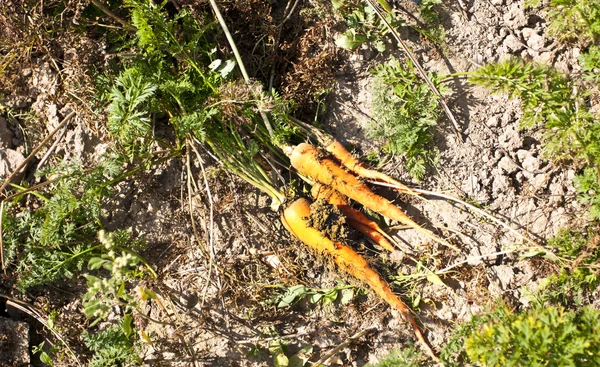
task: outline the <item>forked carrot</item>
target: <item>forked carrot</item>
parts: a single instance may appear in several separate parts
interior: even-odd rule
[[[345,197],[336,191],[330,188],[317,183],[312,186],[311,193],[313,199],[324,199],[330,204],[336,206],[346,218],[349,225],[366,236],[368,237],[381,247],[391,252],[395,251],[395,248],[379,225],[361,212],[351,207]]]
[[[349,247],[338,242],[334,242],[318,230],[308,225],[307,219],[311,213],[310,204],[307,199],[301,198],[294,202],[285,209],[281,218],[286,229],[308,246],[319,252],[330,255],[338,266],[349,274],[366,283],[376,294],[401,313],[404,318],[411,326],[418,341],[422,344],[424,349],[434,360],[439,361],[423,334],[407,305],[392,292],[389,285],[367,262],[364,258]]]
[[[330,159],[326,158],[320,158],[318,149],[310,144],[302,143],[294,148],[290,155],[290,159],[292,166],[302,174],[308,176],[316,181],[329,186],[348,197],[356,201],[361,204],[366,208],[380,213],[385,216],[408,226],[436,241],[441,244],[451,248],[458,252],[459,249],[436,236],[431,232],[419,225],[411,219],[399,208],[386,199],[372,192],[367,186]]]
[[[358,176],[366,179],[370,179],[390,184],[396,186],[398,191],[408,194],[415,195],[419,195],[417,193],[405,185],[385,174],[371,168],[370,166],[354,157],[338,140],[333,140],[325,146],[325,150],[334,156],[345,167]]]

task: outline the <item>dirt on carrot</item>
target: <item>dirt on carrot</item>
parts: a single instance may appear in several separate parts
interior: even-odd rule
[[[348,225],[345,216],[341,213],[339,209],[332,205],[321,199],[322,200],[317,200],[310,205],[311,213],[308,219],[309,225],[314,228],[325,234],[334,241],[346,242],[349,238]]]

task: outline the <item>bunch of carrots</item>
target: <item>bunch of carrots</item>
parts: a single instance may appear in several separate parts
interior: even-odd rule
[[[388,176],[372,169],[355,158],[338,142],[333,140],[325,146],[325,150],[329,155],[322,153],[317,147],[303,142],[294,148],[285,146],[284,151],[289,157],[292,167],[302,176],[313,184],[311,194],[315,200],[323,199],[340,210],[347,220],[348,224],[388,251],[396,250],[390,238],[379,225],[349,205],[348,197],[367,208],[399,222],[440,243],[455,248],[412,220],[398,207],[386,199],[372,192],[359,178],[388,183],[400,187],[401,192],[417,195],[411,190]],[[389,284],[370,266],[364,258],[350,247],[340,242],[331,239],[321,231],[310,226],[311,202],[305,198],[300,198],[287,205],[281,216],[282,223],[287,230],[304,243],[318,252],[330,256],[339,268],[368,285],[373,291],[394,308],[398,310],[412,327],[416,337],[428,355],[435,360],[438,360],[407,305],[391,291]]]

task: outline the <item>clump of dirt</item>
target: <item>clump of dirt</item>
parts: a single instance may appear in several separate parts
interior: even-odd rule
[[[310,205],[311,210],[311,214],[308,220],[308,225],[324,233],[332,240],[338,242],[344,242],[349,238],[348,227],[345,216],[341,212],[340,210],[323,199],[319,199]]]

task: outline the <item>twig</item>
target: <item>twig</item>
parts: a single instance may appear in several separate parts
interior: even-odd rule
[[[211,263],[216,263],[215,257],[214,242],[214,209],[213,200],[206,174],[204,167],[202,158],[199,153],[194,144],[190,144],[195,154],[201,168],[202,173],[208,200],[209,202],[209,253],[212,260]],[[220,278],[217,278],[217,282],[220,289],[222,287],[221,283]],[[209,267],[209,274],[208,279],[211,278],[210,274],[212,270],[212,267]]]
[[[6,269],[4,261],[3,240],[3,223],[4,205],[4,201],[3,201],[1,202],[0,203],[0,259],[3,272],[6,276]]]
[[[329,352],[324,355],[316,362],[312,364],[312,367],[317,367],[323,364],[336,354],[356,340],[369,333],[377,329],[374,327],[370,327],[359,332],[348,338],[333,349]]]
[[[58,126],[45,138],[13,172],[10,176],[5,179],[3,183],[0,187],[0,195],[6,187],[16,176],[42,148],[56,133],[70,121],[73,116],[75,116],[75,112],[73,111],[68,114]]]
[[[42,324],[49,330],[53,333],[56,338],[60,340],[68,351],[71,356],[78,366],[82,366],[81,365],[78,359],[63,337],[55,330],[49,326],[46,320],[39,313],[32,309],[25,303],[16,300],[1,294],[2,297],[7,298],[6,305],[14,307],[26,313],[35,319]]]
[[[54,142],[40,161],[37,166],[36,170],[39,170],[45,163],[51,155],[67,132],[68,126],[65,126],[62,131],[58,137]]]
[[[126,21],[114,13],[98,0],[91,0],[92,4],[108,16],[116,21],[121,24],[122,24],[124,29],[131,32],[136,32],[137,28],[131,25]]]
[[[424,80],[439,99],[445,113],[451,122],[460,141],[465,142],[458,123],[452,112],[446,103],[444,98],[437,88],[430,79],[427,74],[418,61],[416,57],[405,42],[403,41],[398,33],[385,18],[382,12],[374,2],[373,0],[365,0],[370,6],[374,8],[377,14],[381,20],[386,26],[413,63],[422,79]]]

